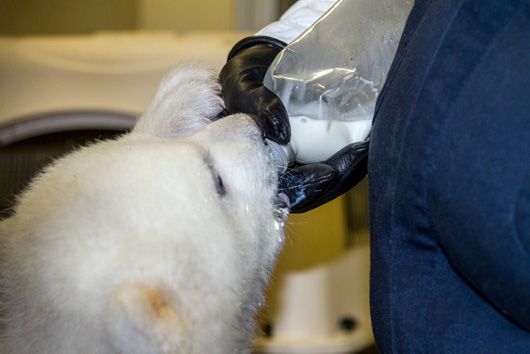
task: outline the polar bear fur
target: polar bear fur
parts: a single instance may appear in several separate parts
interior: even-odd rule
[[[14,216],[0,223],[0,297],[1,301],[0,352],[4,354],[179,353],[248,353],[255,312],[263,302],[263,290],[283,239],[281,211],[276,204],[276,176],[257,127],[246,115],[235,115],[210,123],[223,108],[216,83],[208,72],[194,65],[178,68],[163,81],[153,102],[131,133],[113,141],[101,142],[81,149],[55,162],[36,178],[18,200]]]

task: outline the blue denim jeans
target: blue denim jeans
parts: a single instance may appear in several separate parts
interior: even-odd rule
[[[370,143],[369,176],[372,246],[371,265],[371,307],[374,332],[378,348],[383,353],[530,353],[530,0],[416,0],[386,83],[378,101]]]

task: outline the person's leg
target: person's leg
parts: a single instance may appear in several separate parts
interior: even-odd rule
[[[459,0],[447,1],[418,1],[411,15],[393,66],[378,103],[370,145],[369,170],[372,240],[371,296],[374,331],[381,352],[518,353],[530,347],[530,247],[530,44],[530,5],[528,1]]]

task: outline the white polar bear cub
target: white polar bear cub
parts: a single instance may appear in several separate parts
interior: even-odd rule
[[[176,70],[162,83],[153,103],[131,133],[116,140],[94,144],[60,159],[37,177],[19,199],[14,216],[0,223],[0,295],[1,299],[0,352],[4,354],[179,353],[248,353],[254,324],[253,316],[263,301],[263,290],[283,239],[283,217],[286,213],[277,202],[276,176],[257,127],[246,115],[234,115],[208,124],[223,109],[215,81],[207,71],[193,64]]]

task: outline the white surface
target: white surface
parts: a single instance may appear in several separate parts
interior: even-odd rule
[[[102,33],[93,35],[44,37],[0,37],[0,127],[31,116],[63,112],[106,112],[136,116],[142,113],[151,99],[162,76],[173,67],[179,63],[196,60],[211,66],[215,71],[219,71],[226,60],[226,55],[234,44],[247,33],[194,33],[179,35],[169,33],[125,32],[123,33]]]
[[[314,354],[343,354],[365,349],[373,343],[369,310],[369,244],[358,244],[336,262],[329,263],[306,271],[286,274],[280,290],[280,313],[274,318],[272,338],[261,337],[256,339],[254,344],[259,353],[274,354],[293,354],[297,353]],[[354,317],[358,322],[358,326],[352,331],[348,333],[341,332],[338,327],[338,320],[346,315]]]
[[[0,126],[0,146],[2,146],[36,136],[47,134],[73,130],[110,130],[125,131],[131,129],[134,125],[136,121],[135,117],[131,115],[105,112],[70,112],[43,114],[37,115],[32,118],[20,119],[14,121]]]

